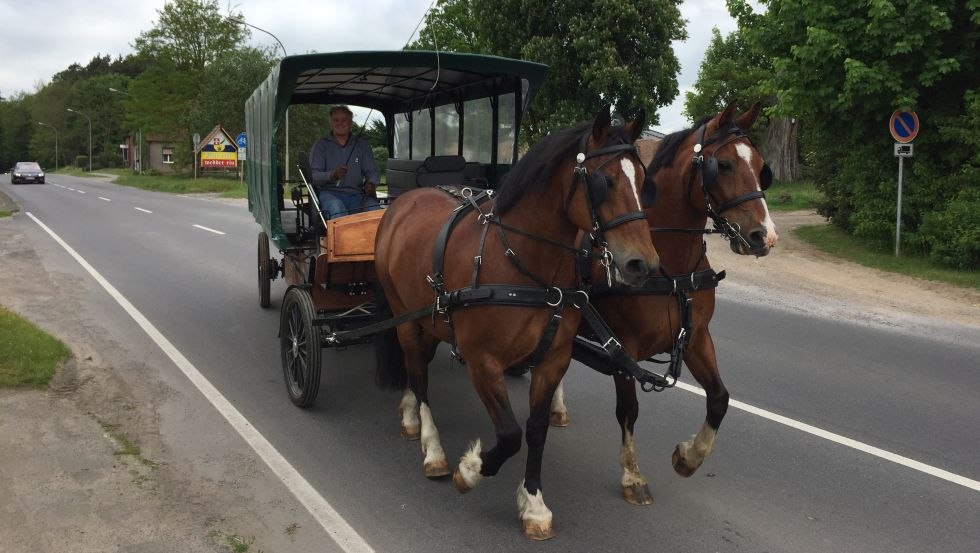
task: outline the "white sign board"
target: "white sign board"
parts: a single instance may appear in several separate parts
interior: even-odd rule
[[[894,143],[894,153],[895,157],[913,157],[913,143]]]

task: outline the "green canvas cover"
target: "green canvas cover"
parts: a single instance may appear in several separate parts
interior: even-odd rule
[[[521,98],[518,113],[523,112],[545,78],[548,68],[542,64],[487,55],[425,51],[363,51],[291,56],[282,59],[246,102],[245,111],[248,154],[246,162],[249,208],[255,219],[281,250],[291,245],[282,230],[279,211],[278,166],[275,138],[290,104],[327,104],[340,103],[371,108],[381,113],[390,123],[393,114],[514,92]]]

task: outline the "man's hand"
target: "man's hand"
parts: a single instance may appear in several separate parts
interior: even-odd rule
[[[376,190],[377,184],[372,182],[366,182],[364,185],[364,190],[365,196],[375,198],[377,197]]]
[[[339,181],[344,179],[348,171],[348,167],[345,165],[340,165],[331,172],[329,176],[330,180],[335,181]]]

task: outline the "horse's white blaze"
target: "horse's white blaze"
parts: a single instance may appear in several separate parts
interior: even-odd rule
[[[543,498],[543,492],[540,490],[535,494],[528,493],[522,480],[517,491],[517,500],[520,517],[522,521],[531,521],[539,523],[543,526],[550,526],[553,516],[551,511],[545,504]]]
[[[624,470],[621,481],[623,488],[628,488],[637,485],[647,485],[645,477],[641,474],[637,465],[632,433],[627,431],[626,438],[621,448],[620,457],[620,463]]]
[[[638,208],[642,209],[642,206],[640,202],[639,193],[636,180],[636,169],[632,161],[624,157],[620,160],[622,170],[628,177],[636,202]]]
[[[406,389],[399,405],[399,409],[401,416],[401,424],[403,428],[419,428],[420,424],[418,403],[414,392],[410,389]]]
[[[774,247],[778,239],[778,235],[768,209],[765,199],[762,199],[763,208],[765,212],[765,217],[763,223],[766,229],[765,243],[767,247]],[[751,164],[753,156],[752,149],[748,144],[738,143],[734,145],[738,156],[742,159],[751,167]],[[757,190],[761,192],[761,185],[757,175],[752,175],[756,183]]]
[[[469,488],[471,489],[478,485],[482,477],[480,472],[482,468],[482,461],[480,457],[482,449],[481,441],[478,438],[470,447],[460,460],[459,464],[457,468],[459,474]]]
[[[419,408],[419,413],[421,420],[421,446],[422,450],[425,455],[424,464],[445,460],[445,455],[439,439],[439,433],[433,420],[429,406],[423,402]]]

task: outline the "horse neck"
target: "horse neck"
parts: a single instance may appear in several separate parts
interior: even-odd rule
[[[669,168],[660,171],[653,177],[658,189],[658,197],[651,209],[647,210],[648,220],[653,228],[704,229],[707,222],[707,215],[703,208],[695,203],[690,192],[690,168],[679,173]],[[677,232],[652,232],[652,238],[661,260],[664,270],[669,274],[674,275],[710,268],[707,257],[703,253],[704,235],[699,233]]]
[[[506,232],[508,242],[524,265],[539,267],[536,271],[532,270],[538,277],[560,286],[559,279],[571,282],[574,277],[573,264],[563,262],[572,254],[544,240],[548,240],[574,247],[578,229],[569,219],[563,205],[564,197],[560,186],[556,185],[540,191],[528,191],[524,198],[500,217],[500,221],[508,226],[517,228],[540,239],[535,239],[513,232]],[[562,278],[562,271],[568,272],[567,278]]]

